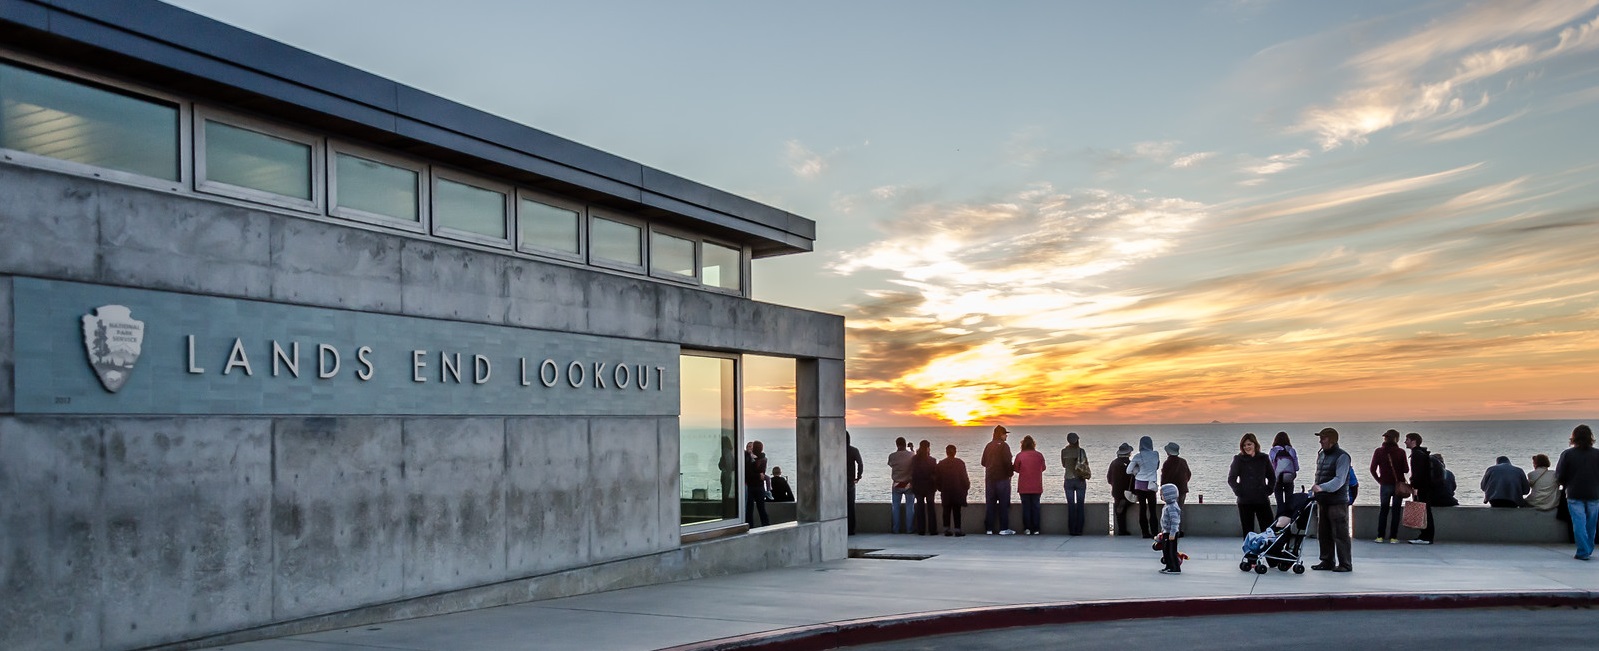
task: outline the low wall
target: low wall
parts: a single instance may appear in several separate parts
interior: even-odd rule
[[[1471,506],[1434,508],[1437,542],[1517,543],[1522,544],[1560,544],[1569,541],[1570,525],[1556,519],[1553,512],[1542,512],[1527,508],[1505,509]],[[1209,503],[1184,505],[1184,532],[1192,536],[1242,537],[1236,505]],[[889,529],[889,503],[857,503],[857,531],[867,533],[887,533]],[[1356,505],[1351,515],[1354,539],[1375,538],[1379,506]],[[1102,503],[1087,503],[1085,535],[1108,535],[1110,531],[1109,505]],[[1062,535],[1066,533],[1066,505],[1062,503],[1046,503],[1041,506],[1043,531],[1047,534]],[[968,533],[982,531],[984,508],[980,503],[963,508],[963,524]],[[1020,505],[1013,501],[1011,509],[1011,527],[1020,531]],[[1400,527],[1400,537],[1407,540],[1416,537],[1417,530]],[[1128,514],[1128,525],[1136,531],[1136,504]]]

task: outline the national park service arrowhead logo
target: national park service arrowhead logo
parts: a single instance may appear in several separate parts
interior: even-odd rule
[[[107,391],[115,393],[126,383],[141,353],[145,324],[132,318],[129,308],[119,305],[105,305],[82,317],[84,341],[89,362]]]

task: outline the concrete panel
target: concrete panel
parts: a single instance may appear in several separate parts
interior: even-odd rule
[[[567,418],[512,418],[506,420],[506,448],[505,511],[508,576],[527,576],[583,565],[588,563],[591,531],[592,486],[588,480],[589,458],[589,428],[587,420]]]
[[[590,421],[590,453],[587,479],[593,486],[592,500],[585,511],[593,533],[590,542],[590,561],[599,561],[647,553],[665,548],[667,536],[659,530],[660,506],[658,466],[657,425],[655,419],[629,418],[595,418]],[[674,535],[670,544],[677,543]]]
[[[15,402],[13,378],[15,361],[13,345],[15,324],[13,314],[13,285],[11,276],[0,275],[0,414],[9,414],[14,412]]]
[[[843,360],[810,358],[796,361],[796,401],[797,415],[827,418],[843,418],[845,414],[845,368]]]
[[[405,314],[448,318],[487,323],[504,323],[509,305],[506,281],[506,258],[500,255],[461,249],[446,245],[412,240],[404,243],[401,254],[402,302]]]
[[[406,517],[405,593],[410,596],[441,592],[504,579],[506,537],[504,512],[505,456],[505,427],[502,419],[478,418],[474,419],[411,419],[404,422]]]
[[[101,265],[99,280],[113,284],[250,297],[266,297],[271,290],[270,224],[273,218],[257,211],[133,188],[106,185],[99,190]]]
[[[657,441],[658,452],[657,467],[660,505],[658,529],[662,534],[661,546],[669,548],[680,543],[681,515],[680,452],[681,448],[679,419],[674,418],[662,418],[657,421],[658,430]]]
[[[104,603],[102,623],[106,647],[140,647],[248,627],[271,619],[272,555],[270,531],[271,483],[271,422],[265,419],[122,419],[105,421],[104,518],[108,527],[102,566]]]
[[[658,307],[659,293],[667,291],[688,291],[674,288],[668,288],[651,282],[601,274],[587,274],[585,293],[587,297],[589,332],[593,334],[652,339],[657,338],[658,326]]]
[[[846,464],[847,452],[844,440],[844,421],[839,418],[797,418],[796,423],[796,441],[797,467],[795,477],[799,520],[806,522],[826,521],[846,517],[848,493]]]
[[[96,275],[99,233],[97,214],[98,191],[107,184],[70,176],[0,163],[0,272],[88,280]]]
[[[11,650],[99,649],[101,645],[99,617],[103,600],[100,562],[106,530],[100,509],[103,462],[102,437],[98,422],[75,419],[16,419],[0,416],[0,595],[0,648]]]
[[[296,303],[398,313],[402,305],[401,252],[405,240],[397,237],[350,228],[303,220],[279,218],[271,226],[272,272],[272,299]]]
[[[400,419],[372,418],[279,419],[274,426],[275,451],[273,525],[277,578],[273,588],[276,619],[293,618],[396,599],[403,595],[404,526],[402,425]]]
[[[820,561],[825,562],[847,558],[849,545],[847,520],[833,520],[817,524],[820,530],[818,536],[820,547]]]
[[[523,260],[509,260],[506,271],[510,303],[507,324],[532,328],[582,332],[588,332],[588,315],[585,291],[587,284],[584,279],[590,272],[563,266]]]

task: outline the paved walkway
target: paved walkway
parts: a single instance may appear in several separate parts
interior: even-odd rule
[[[1572,546],[1457,544],[1423,546],[1355,541],[1355,572],[1344,574],[1309,571],[1302,575],[1273,571],[1263,576],[1239,571],[1239,538],[1184,538],[1181,549],[1192,557],[1179,576],[1160,575],[1159,557],[1145,541],[1133,538],[969,535],[964,538],[871,534],[850,537],[851,548],[880,549],[886,554],[933,555],[925,560],[850,559],[815,565],[674,583],[325,632],[216,648],[243,651],[475,650],[490,651],[537,649],[654,649],[800,626],[931,611],[1066,601],[1131,600],[1297,594],[1374,593],[1378,594],[1524,591],[1599,592],[1599,562],[1574,561]],[[1313,563],[1316,541],[1305,541]]]

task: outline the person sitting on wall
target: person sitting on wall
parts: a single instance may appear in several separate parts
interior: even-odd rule
[[[771,488],[772,501],[777,502],[793,502],[795,498],[791,487],[787,479],[782,475],[780,467],[774,466],[769,481]]]
[[[1525,497],[1531,488],[1524,471],[1512,464],[1507,456],[1499,456],[1496,460],[1496,464],[1487,468],[1480,482],[1480,487],[1484,494],[1484,502],[1499,508],[1515,508],[1523,505]]]
[[[1555,510],[1562,499],[1559,492],[1558,482],[1551,467],[1551,461],[1546,454],[1537,454],[1532,457],[1534,469],[1526,475],[1530,486],[1530,493],[1526,499],[1526,505],[1537,510],[1546,512]]]
[[[1452,507],[1460,505],[1456,497],[1457,483],[1454,473],[1445,466],[1443,454],[1433,453],[1430,458],[1433,463],[1435,475],[1441,471],[1442,479],[1438,492],[1438,503],[1433,506],[1446,507]]]

